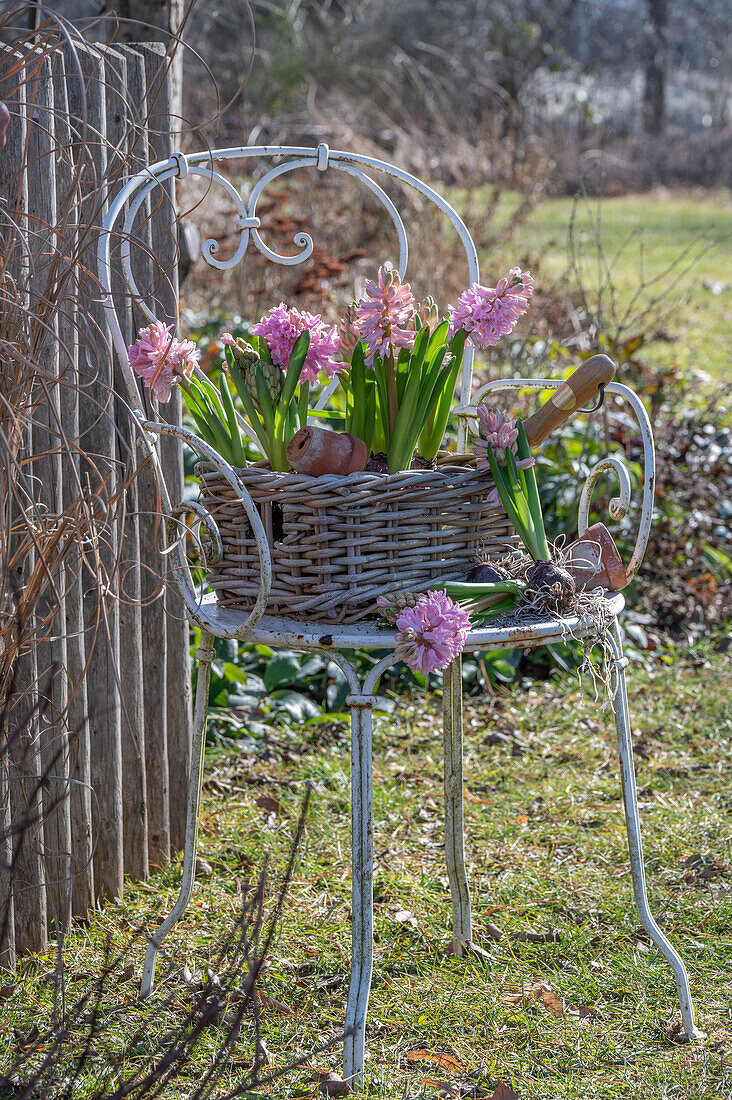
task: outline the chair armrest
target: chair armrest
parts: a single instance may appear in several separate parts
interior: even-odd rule
[[[626,570],[628,581],[634,577],[642,563],[650,535],[653,515],[655,479],[655,452],[651,425],[645,407],[639,397],[630,389],[616,381],[606,385],[606,393],[613,393],[630,405],[639,427],[643,446],[643,495],[640,518],[633,552]],[[620,484],[620,494],[609,502],[609,511],[612,519],[622,519],[628,514],[631,500],[631,482],[625,463],[620,458],[608,456],[593,467],[585,481],[580,499],[578,517],[578,532],[581,537],[587,529],[591,496],[596,483],[603,474],[612,470],[617,474]],[[473,396],[471,404],[458,407],[454,412],[468,425],[475,420],[477,407],[497,391],[509,389],[557,389],[564,384],[564,379],[511,378],[491,381],[479,388]]]
[[[256,602],[239,633],[246,633],[254,627],[265,612],[271,589],[272,573],[270,549],[260,515],[249,493],[236,474],[235,470],[210,445],[188,430],[174,425],[139,419],[138,426],[143,436],[143,446],[152,463],[157,482],[161,490],[162,506],[166,521],[167,549],[173,560],[172,572],[189,615],[200,626],[207,628],[209,624],[195,589],[186,555],[179,519],[185,512],[195,512],[208,537],[202,544],[204,568],[208,570],[222,554],[222,540],[214,518],[202,505],[182,502],[172,506],[160,470],[157,449],[150,446],[149,436],[171,435],[179,439],[216,466],[242,502],[257,544],[260,572],[260,587]]]

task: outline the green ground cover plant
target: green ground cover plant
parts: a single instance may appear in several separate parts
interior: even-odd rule
[[[466,719],[466,828],[477,940],[487,955],[457,960],[448,953],[450,905],[442,851],[442,758],[438,696],[400,702],[397,716],[378,718],[374,735],[376,963],[369,1023],[366,1097],[493,1096],[500,1080],[522,1100],[715,1100],[732,1094],[732,983],[730,979],[732,908],[732,803],[726,778],[732,761],[732,681],[726,637],[715,642],[659,653],[652,671],[635,664],[630,670],[637,773],[652,907],[687,961],[706,1042],[693,1048],[677,1043],[675,988],[665,963],[641,930],[632,903],[612,717],[594,698],[591,685],[566,677],[468,700]],[[276,1071],[303,1057],[307,1062],[257,1093],[286,1098],[317,1094],[319,1074],[339,1063],[339,1048],[312,1055],[341,1027],[348,982],[350,924],[349,741],[345,721],[324,720],[268,735],[259,754],[214,749],[208,757],[198,880],[192,904],[166,945],[176,963],[147,1005],[136,1000],[144,942],[129,940],[170,908],[179,884],[180,863],[158,872],[147,886],[128,886],[124,901],[94,915],[65,942],[66,999],[91,986],[103,960],[106,936],[125,957],[101,996],[94,1058],[72,1094],[82,1099],[111,1091],[111,1055],[124,1052],[122,1074],[142,1073],[190,1008],[200,976],[218,965],[216,947],[238,912],[242,883],[256,878],[267,859],[265,909],[271,912],[287,863],[305,789],[311,787],[310,807],[291,885],[260,986],[261,1032]],[[42,1028],[53,1012],[55,960],[52,955],[26,960],[5,997],[0,1025],[0,1074],[30,1035],[47,1050]],[[190,1097],[219,1046],[226,1027],[226,1012],[202,1030],[180,1075],[161,1095]],[[253,1061],[254,1029],[248,1018],[226,1058],[217,1096],[239,1087]],[[46,1084],[43,1097],[63,1096],[62,1083],[81,1038],[72,1031],[62,1049],[54,1085]],[[129,1050],[125,1042],[142,1021],[145,1035]]]

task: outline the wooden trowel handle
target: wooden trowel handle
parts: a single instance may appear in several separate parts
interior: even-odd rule
[[[529,446],[533,448],[542,443],[552,432],[589,401],[597,397],[599,386],[607,384],[613,379],[615,372],[615,364],[605,354],[597,354],[587,360],[556,390],[545,404],[523,422]]]

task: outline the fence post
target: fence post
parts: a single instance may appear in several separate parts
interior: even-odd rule
[[[142,590],[140,544],[139,483],[136,475],[141,456],[126,405],[126,387],[117,361],[114,372],[118,462],[125,482],[124,513],[120,521],[121,538],[120,571],[120,661],[122,712],[122,782],[124,871],[135,880],[146,880],[149,873],[148,850],[148,800],[145,745],[144,678],[144,653],[142,629]],[[140,59],[129,55],[124,49],[104,47],[107,77],[107,137],[124,161],[124,179],[137,168],[136,160],[129,164],[139,138],[131,115],[145,99]],[[113,288],[118,301],[122,329],[128,343],[132,341],[135,324],[132,305],[122,273],[119,242],[113,242],[115,282]]]
[[[186,812],[192,729],[192,701],[190,671],[189,629],[182,600],[173,587],[165,591],[166,630],[167,732],[167,750],[170,796],[170,842],[172,851],[180,851],[185,844]],[[175,183],[171,180],[157,187],[151,198],[157,209],[151,221],[153,252],[158,264],[155,291],[156,315],[178,327],[178,247],[176,225]],[[167,159],[174,150],[175,144],[171,122],[177,110],[174,74],[177,66],[172,66],[162,43],[147,43],[138,47],[144,56],[147,76],[148,133],[151,153],[154,160]],[[179,442],[171,437],[163,437],[161,441],[162,467],[172,502],[182,501],[184,494],[184,478],[182,448]],[[182,423],[182,405],[180,392],[176,389],[166,407],[166,419],[179,427]]]
[[[28,139],[27,172],[29,241],[31,256],[31,296],[39,315],[35,323],[33,345],[37,375],[35,382],[32,464],[30,468],[38,488],[38,501],[45,514],[54,517],[63,513],[59,337],[59,315],[52,303],[53,283],[61,272],[54,230],[58,222],[56,182],[57,146],[51,63],[49,56],[36,60],[34,75],[28,86]],[[69,794],[69,742],[68,738],[64,580],[65,570],[63,564],[36,604],[39,725],[43,787],[44,866],[49,920],[53,920],[57,933],[68,924],[67,908],[70,903],[71,837]]]
[[[69,732],[69,795],[72,862],[72,914],[86,915],[94,900],[91,809],[90,736],[85,672],[86,662],[82,592],[83,559],[78,543],[74,542],[67,553],[64,565],[64,596],[66,663],[65,674],[68,685],[67,727]],[[73,507],[81,489],[80,460],[77,441],[79,434],[79,348],[76,328],[79,286],[75,265],[72,261],[58,325],[60,357],[60,410],[62,429],[68,445],[64,453],[63,508]],[[81,119],[81,98],[83,93],[75,66],[70,64],[61,50],[53,54],[53,93],[57,146],[66,153],[56,158],[58,214],[63,216],[72,239],[79,226],[79,191],[74,168],[84,162],[86,154],[79,146],[80,135],[75,131],[71,119]],[[63,206],[58,203],[58,196],[63,196]]]
[[[88,484],[90,495],[99,495],[105,513],[96,543],[88,550],[83,600],[87,662],[87,698],[90,727],[90,771],[93,790],[92,823],[95,843],[94,880],[96,896],[121,897],[123,889],[121,714],[119,685],[118,525],[115,517],[119,507],[114,412],[112,362],[104,312],[96,279],[90,274],[81,278],[80,292],[90,324],[90,340],[97,351],[92,362],[84,356],[79,365],[80,396],[79,409],[79,435],[82,484]],[[87,115],[89,130],[88,157],[97,181],[101,183],[107,170],[106,123],[106,72],[103,54],[90,46],[78,51],[85,82]],[[98,188],[91,187],[83,200],[82,217],[86,224],[98,224],[107,205]],[[87,255],[87,268],[94,273],[95,236],[92,232]],[[102,140],[92,140],[95,132],[102,135]]]
[[[43,861],[43,806],[36,698],[38,675],[33,616],[29,613],[24,620],[18,616],[18,632],[22,647],[15,664],[13,681],[3,717],[10,797],[11,839],[10,889],[13,897],[15,951],[44,951],[47,945],[47,905]],[[28,92],[27,56],[4,54],[10,65],[21,63],[6,100],[18,125],[0,157],[3,191],[9,201],[5,263],[10,263],[25,305],[29,305],[30,266],[27,255],[8,247],[16,235],[12,222],[16,224],[18,234],[29,235],[27,178],[25,171],[25,149],[29,136],[28,115],[32,113]],[[8,559],[3,564],[9,575],[7,580],[17,596],[16,610],[35,560],[32,551],[17,557],[26,532],[25,514],[35,506],[26,493],[27,480],[11,471],[8,477],[6,504],[8,523],[6,534]],[[21,448],[24,453],[31,453],[32,427],[26,424]]]

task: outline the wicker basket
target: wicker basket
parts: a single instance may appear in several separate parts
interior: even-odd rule
[[[249,468],[238,473],[260,512],[271,549],[273,576],[267,613],[320,623],[349,623],[377,614],[376,597],[388,590],[418,588],[435,580],[462,579],[476,559],[503,551],[513,532],[501,505],[487,505],[486,499],[494,483],[488,474],[459,466],[428,471],[408,471],[395,474],[362,473],[316,477]],[[250,610],[259,589],[259,558],[247,517],[230,486],[211,463],[197,465],[204,503],[220,529],[224,553],[207,578],[221,604],[231,608]]]

